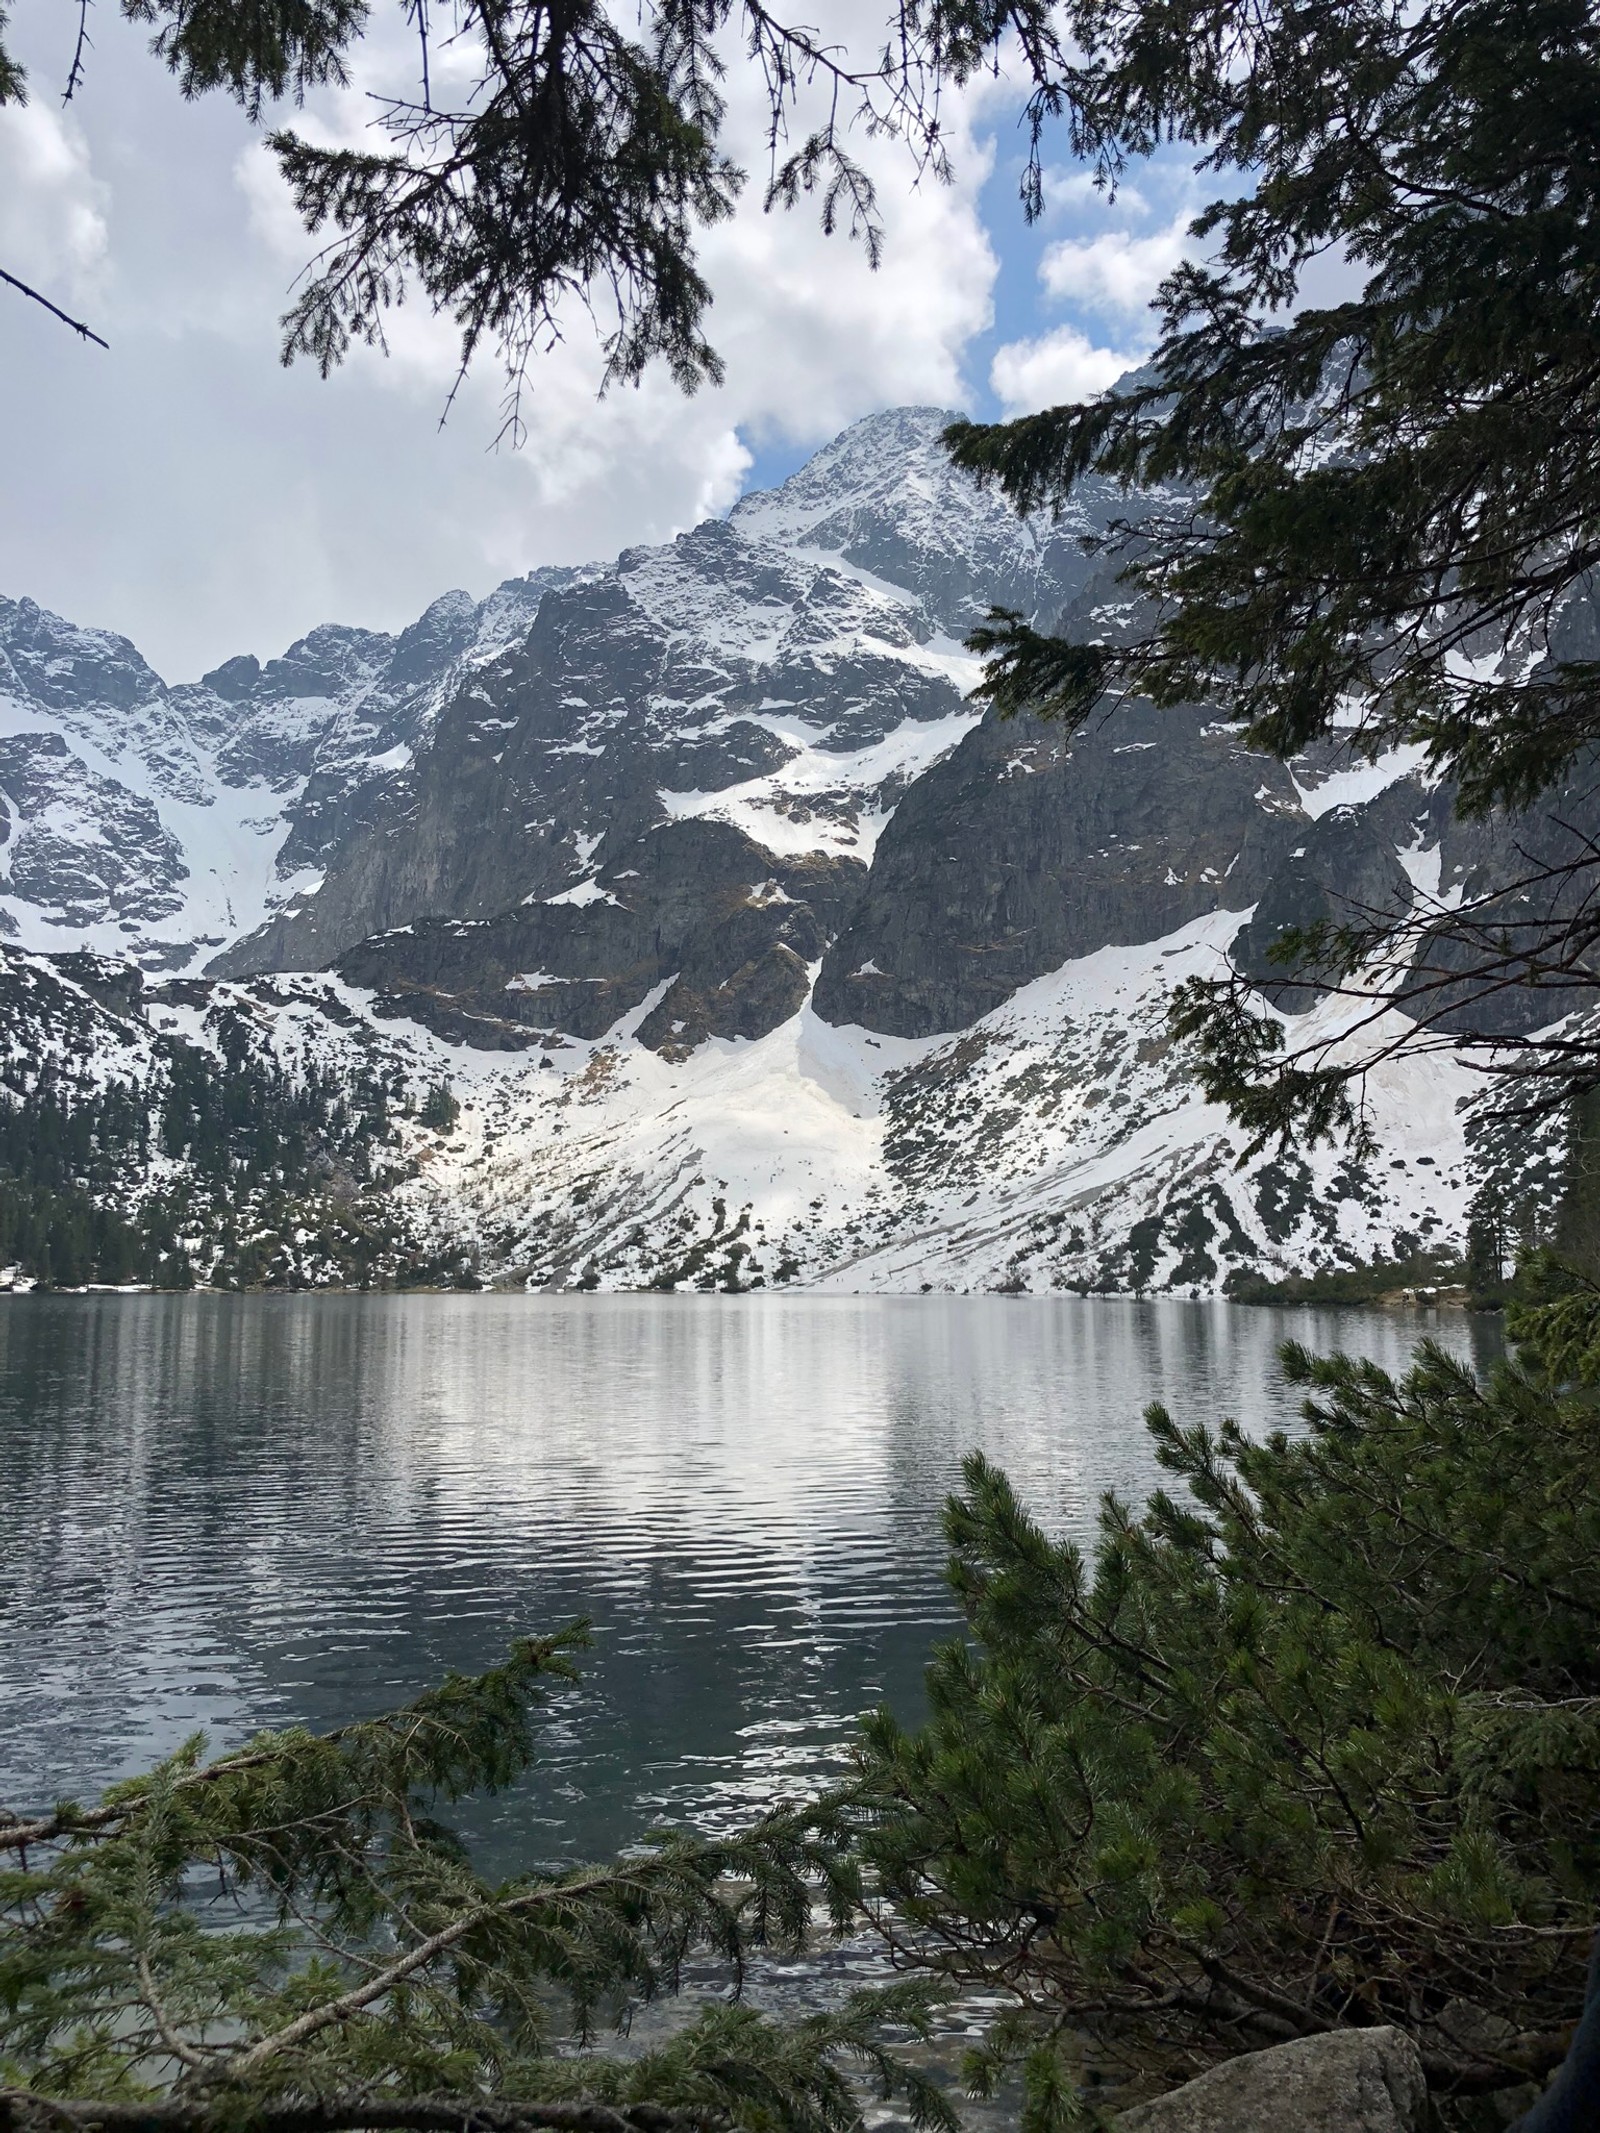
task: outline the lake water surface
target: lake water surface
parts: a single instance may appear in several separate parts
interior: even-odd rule
[[[29,1297],[0,1301],[0,1801],[16,1809],[93,1791],[203,1728],[222,1747],[269,1723],[329,1725],[413,1695],[448,1669],[480,1670],[518,1633],[588,1614],[596,1627],[584,1685],[551,1712],[534,1780],[492,1806],[479,1834],[525,1859],[602,1853],[664,1818],[714,1825],[836,1765],[858,1712],[882,1699],[915,1716],[928,1647],[955,1625],[942,1577],[938,1511],[970,1446],[1000,1460],[1049,1529],[1087,1538],[1102,1489],[1143,1496],[1156,1476],[1139,1417],[1155,1398],[1189,1421],[1233,1415],[1255,1430],[1294,1418],[1273,1357],[1287,1336],[1400,1365],[1422,1331],[1482,1360],[1499,1346],[1493,1320],[1070,1298],[426,1298]]]

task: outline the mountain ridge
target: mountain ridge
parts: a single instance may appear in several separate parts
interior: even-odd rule
[[[383,1247],[273,1245],[278,1280],[397,1279],[419,1264],[536,1286],[964,1286],[1217,1291],[1230,1279],[1460,1246],[1471,1205],[1509,1160],[1483,1124],[1480,1086],[1452,1056],[1397,1061],[1379,1077],[1382,1163],[1357,1176],[1335,1151],[1250,1155],[1166,1039],[1164,1002],[1177,979],[1238,966],[1305,1029],[1342,1030],[1338,1005],[1280,981],[1266,951],[1279,930],[1352,907],[1405,912],[1494,878],[1516,839],[1459,824],[1413,751],[1370,764],[1331,744],[1288,766],[1251,751],[1216,713],[1124,706],[1078,733],[976,710],[964,632],[996,600],[1093,630],[1126,626],[1124,591],[1082,544],[1130,507],[1109,485],[1086,484],[1058,523],[1023,523],[949,464],[940,409],[901,409],[862,419],[782,484],[658,546],[508,582],[482,602],[447,593],[397,636],[324,624],[270,662],[241,657],[170,689],[127,642],[0,601],[0,922],[9,995],[36,1021],[43,1083],[14,1048],[2,1090],[16,1103],[74,1101],[75,1049],[105,1047],[176,1136],[169,1084],[254,1057],[277,1091],[324,1045],[373,1110],[371,1190],[333,1122],[317,1126],[342,1201],[303,1148],[289,1166],[331,1237],[360,1217]],[[83,1186],[127,1211],[176,1193],[169,1229],[200,1279],[247,1264],[215,1181],[176,1143]],[[1520,1154],[1519,1199],[1534,1211],[1556,1188],[1549,1134]],[[426,1093],[448,1083],[463,1109],[448,1133],[420,1124]],[[266,1225],[302,1232],[282,1161]]]

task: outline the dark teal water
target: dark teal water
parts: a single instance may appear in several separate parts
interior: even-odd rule
[[[938,1512],[969,1446],[1002,1460],[1050,1529],[1086,1537],[1103,1488],[1141,1496],[1154,1478],[1140,1412],[1158,1397],[1188,1420],[1232,1414],[1256,1430],[1293,1417],[1273,1356],[1287,1335],[1401,1364],[1422,1329],[1464,1354],[1497,1344],[1492,1321],[1069,1299],[467,1298],[16,1298],[0,1301],[0,1800],[15,1809],[92,1791],[201,1729],[220,1747],[267,1723],[331,1724],[414,1694],[445,1670],[489,1665],[513,1635],[590,1614],[596,1633],[585,1685],[551,1712],[533,1779],[491,1809],[481,1834],[525,1858],[600,1853],[664,1818],[714,1825],[836,1767],[858,1712],[883,1698],[914,1714],[929,1645],[954,1625],[941,1577]]]

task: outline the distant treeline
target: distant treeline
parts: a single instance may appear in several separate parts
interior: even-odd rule
[[[224,1286],[251,1286],[286,1279],[295,1240],[304,1240],[345,1279],[369,1281],[394,1254],[393,1232],[362,1201],[394,1171],[395,1110],[407,1101],[406,1085],[365,1067],[348,1078],[313,1066],[294,1074],[260,1052],[242,1018],[230,1015],[216,1028],[220,1054],[169,1038],[160,1041],[156,1073],[144,1084],[120,1079],[95,1087],[51,1064],[27,1080],[15,1072],[0,1081],[0,1264],[50,1286],[140,1283],[169,1288],[192,1287],[196,1272]],[[456,1107],[446,1084],[423,1099],[423,1122],[447,1127]],[[413,1279],[450,1279],[459,1269],[451,1266],[404,1271]]]

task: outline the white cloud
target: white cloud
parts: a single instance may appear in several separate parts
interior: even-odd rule
[[[245,204],[247,226],[251,237],[268,253],[297,273],[306,260],[310,248],[306,231],[272,153],[260,140],[254,140],[235,158],[233,177]]]
[[[1125,230],[1104,231],[1091,238],[1061,239],[1048,248],[1040,263],[1040,279],[1051,297],[1093,311],[1132,315],[1147,310],[1161,282],[1193,248],[1187,232],[1193,211],[1185,209],[1164,228],[1140,238]]]
[[[1140,359],[1140,354],[1098,346],[1076,327],[1064,325],[1041,337],[1010,343],[997,350],[991,369],[991,383],[1007,417],[1082,400],[1104,390]]]
[[[707,330],[727,366],[727,385],[685,401],[663,372],[597,401],[601,366],[594,329],[580,305],[571,305],[563,340],[533,364],[523,402],[539,494],[550,503],[574,500],[617,455],[637,479],[641,446],[672,459],[685,448],[705,450],[720,469],[709,493],[723,494],[733,430],[818,444],[868,409],[905,401],[958,402],[966,396],[961,363],[967,344],[990,324],[996,263],[976,202],[991,169],[990,151],[968,128],[958,98],[944,114],[943,130],[961,179],[952,187],[930,180],[912,188],[909,150],[889,138],[860,138],[853,149],[877,184],[888,230],[882,263],[874,272],[862,245],[841,232],[824,237],[812,204],[766,213],[762,205],[768,116],[760,81],[747,66],[729,66],[728,148],[753,174],[734,215],[699,238],[702,266],[716,295]],[[430,382],[442,400],[455,379],[459,340],[453,325],[413,302],[387,315],[384,354],[355,350],[350,361],[379,385],[405,391]],[[255,237],[291,277],[312,249],[270,154],[257,144],[240,156],[235,171]],[[371,75],[327,99],[299,130],[331,144],[359,145],[368,137]],[[500,382],[488,353],[452,426],[495,429]],[[414,48],[376,50],[386,88],[399,92]]]
[[[1097,182],[1091,169],[1049,164],[1042,172],[1043,209],[1047,221],[1068,213],[1105,212],[1113,207],[1125,216],[1144,216],[1150,212],[1149,202],[1140,188],[1124,178],[1114,192]]]
[[[94,177],[87,148],[77,128],[36,99],[28,105],[0,109],[0,264],[45,290],[79,294],[93,283],[106,253],[105,187]]]
[[[417,305],[389,314],[390,360],[363,349],[326,385],[308,365],[279,366],[277,318],[311,249],[270,159],[225,99],[185,105],[137,31],[106,13],[80,117],[96,147],[93,175],[79,138],[50,117],[51,51],[30,53],[36,99],[0,160],[0,244],[20,233],[43,248],[32,264],[101,263],[104,301],[94,310],[113,351],[83,350],[50,320],[0,312],[13,403],[29,411],[9,442],[8,511],[0,520],[0,593],[29,594],[75,619],[124,630],[171,679],[187,678],[238,650],[270,654],[320,620],[399,628],[450,585],[477,591],[543,562],[607,557],[624,545],[661,540],[735,500],[756,446],[808,448],[869,409],[906,401],[964,404],[963,359],[989,321],[996,264],[978,207],[988,163],[961,99],[944,112],[960,183],[909,188],[906,150],[888,139],[859,143],[880,184],[889,242],[876,275],[857,243],[820,235],[812,203],[790,214],[760,211],[765,158],[758,87],[743,64],[729,70],[730,124],[753,178],[736,217],[707,235],[702,254],[717,297],[709,329],[729,368],[726,387],[684,401],[662,374],[596,401],[598,361],[584,318],[532,374],[527,448],[493,452],[502,386],[491,361],[481,366],[438,431],[457,356],[453,330]],[[292,122],[327,139],[369,139],[369,87],[407,88],[415,51],[388,26],[351,91],[321,96]],[[847,0],[812,1],[828,34],[851,25]]]

